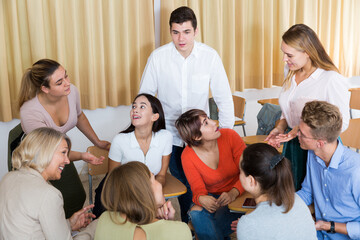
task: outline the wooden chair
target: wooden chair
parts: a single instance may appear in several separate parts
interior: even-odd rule
[[[353,88],[349,89],[350,93],[351,93],[350,100],[350,116],[351,120],[353,118],[352,113],[352,109],[360,110],[360,88]]]
[[[108,157],[109,151],[95,146],[90,146],[86,151],[98,157],[103,156],[105,157],[103,164],[99,165],[94,165],[90,163],[86,164],[88,165],[88,171],[89,189],[89,204],[92,204],[93,202],[92,189],[92,176],[100,175],[102,174],[106,174],[108,171]]]
[[[275,105],[279,105],[278,98],[274,98],[270,99],[262,99],[257,101],[259,104],[264,105],[266,103],[274,104]]]
[[[88,147],[87,152],[88,152],[98,157],[102,156],[106,157],[105,158],[102,165],[95,165],[88,163],[88,168],[89,188],[89,204],[93,204],[92,187],[92,176],[100,175],[102,174],[106,174],[108,171],[108,157],[109,151],[100,148],[95,146],[90,146],[92,147]],[[173,176],[171,174],[167,173],[166,172],[165,180],[166,184],[163,188],[163,193],[165,198],[167,199],[180,196],[180,195],[184,194],[188,191],[187,190],[186,186]]]
[[[11,131],[10,129],[8,140],[8,171],[10,172],[12,169],[12,153],[15,149],[20,143],[25,134],[24,133],[22,129],[20,122],[19,124],[15,126]]]
[[[238,96],[232,95],[234,104],[234,108],[235,120],[234,126],[242,126],[244,136],[246,136],[245,126],[246,122],[244,121],[245,113],[246,100],[243,98]],[[215,114],[212,114],[211,118],[211,119],[215,120],[218,126],[219,126],[219,122],[217,119],[217,115],[216,117],[212,117]],[[216,102],[212,103],[215,104],[215,103]]]
[[[165,185],[163,188],[163,193],[165,198],[167,199],[177,197],[187,192],[187,189],[185,185],[176,178],[175,177],[168,173],[166,173],[165,181]]]
[[[235,118],[235,122],[234,126],[242,126],[243,130],[244,136],[246,136],[245,127],[246,122],[244,120],[245,114],[246,100],[243,98],[242,97],[233,95],[234,108]]]
[[[359,152],[360,146],[360,118],[356,118],[358,119],[350,119],[348,128],[342,133],[340,135],[341,140],[343,143],[343,145],[348,147],[355,148],[357,152]]]

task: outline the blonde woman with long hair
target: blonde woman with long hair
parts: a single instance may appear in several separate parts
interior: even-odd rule
[[[344,120],[342,130],[343,131],[347,128],[349,120],[349,102],[350,96],[345,78],[341,75],[322,45],[315,32],[310,28],[303,24],[295,24],[282,35],[281,49],[283,53],[283,60],[286,64],[285,69],[285,78],[282,90],[279,97],[279,101],[282,112],[281,118],[277,126],[270,133],[266,140],[272,146],[279,147],[281,143],[285,143],[283,153],[291,162],[295,188],[296,190],[300,189],[303,180],[305,176],[306,168],[307,151],[301,149],[297,137],[298,127],[302,110],[306,102],[314,100],[320,100],[329,102],[339,107]]]

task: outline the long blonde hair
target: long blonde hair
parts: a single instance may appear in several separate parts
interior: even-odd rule
[[[71,143],[69,138],[64,134],[51,128],[43,127],[34,130],[27,135],[16,149],[12,152],[12,162],[13,170],[19,169],[23,167],[27,168],[31,168],[36,170],[41,173],[50,163],[55,152],[57,148],[63,139],[66,140],[70,153]]]
[[[18,106],[19,108],[27,101],[35,97],[40,90],[42,86],[48,87],[49,89],[49,84],[51,76],[59,67],[60,65],[59,63],[53,60],[49,59],[41,59],[32,65],[32,67],[26,70],[22,78],[21,86],[20,88]]]
[[[110,212],[110,216],[113,222],[117,224],[123,224],[123,222],[117,217],[119,213],[125,214],[126,218],[125,222],[128,220],[133,223],[141,225],[150,223],[155,219],[157,206],[156,203],[150,180],[151,174],[147,166],[140,162],[134,161],[121,165],[110,172],[105,181],[101,197],[101,201],[106,209]]]
[[[321,43],[316,34],[311,28],[304,24],[296,24],[291,27],[283,34],[282,39],[284,43],[293,48],[299,51],[307,53],[309,55],[312,65],[317,68],[321,68],[327,71],[334,71],[339,72],[338,68],[334,64]],[[285,88],[288,89],[290,86],[290,82],[292,78],[298,70],[292,71],[290,69],[284,81]]]

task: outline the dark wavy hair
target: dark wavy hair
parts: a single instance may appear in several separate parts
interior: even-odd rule
[[[162,129],[166,129],[165,122],[165,117],[161,102],[155,97],[149,94],[145,93],[140,93],[135,97],[133,102],[135,102],[135,101],[138,97],[143,96],[147,98],[151,106],[153,114],[159,113],[159,118],[153,123],[152,130],[153,132],[157,132],[161,130]],[[120,132],[121,133],[129,133],[134,131],[135,130],[135,126],[133,124],[129,124],[131,125],[126,129]]]

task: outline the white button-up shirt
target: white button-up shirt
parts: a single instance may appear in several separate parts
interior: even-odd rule
[[[196,42],[190,55],[186,59],[179,53],[172,42],[153,51],[149,58],[142,77],[139,93],[148,93],[157,96],[162,104],[165,113],[166,123],[166,128],[174,135],[173,144],[177,146],[183,146],[183,142],[181,139],[175,126],[175,122],[180,115],[188,110],[196,108],[203,110],[209,115],[209,86],[219,110],[219,119],[220,127],[227,128],[233,128],[234,122],[234,108],[231,91],[225,70],[222,63],[221,59],[215,50],[204,44]]]
[[[315,100],[325,101],[335,105],[339,108],[343,118],[342,132],[347,129],[350,117],[349,108],[350,95],[345,77],[334,71],[328,71],[318,68],[308,78],[304,80],[298,85],[295,80],[295,75],[291,80],[291,84],[290,88],[286,90],[283,88],[280,94],[279,102],[282,112],[282,118],[285,118],[289,127],[292,128],[299,125],[303,108],[307,102]]]

